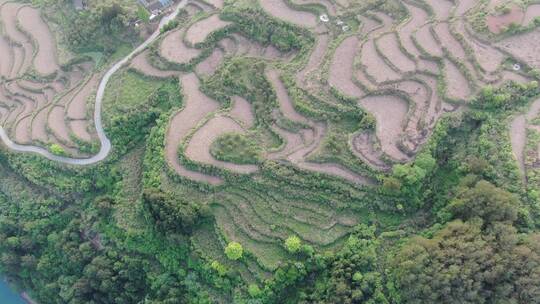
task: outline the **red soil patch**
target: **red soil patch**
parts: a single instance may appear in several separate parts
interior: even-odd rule
[[[451,11],[454,6],[453,2],[449,0],[426,0],[426,3],[433,9],[435,20],[440,21],[444,21],[448,19],[449,19]]]
[[[165,78],[173,76],[178,75],[178,72],[172,71],[166,71],[158,69],[151,65],[149,61],[148,62],[148,57],[149,51],[144,51],[138,55],[133,59],[131,63],[131,67],[141,73],[149,76],[161,78]]]
[[[6,119],[6,125],[11,127],[15,123],[17,119],[25,109],[24,105],[21,101],[13,99],[12,101],[11,99],[12,104],[11,109],[9,115]]]
[[[523,23],[521,23],[525,26],[529,25],[532,22],[538,17],[540,17],[540,4],[533,4],[529,6],[528,6],[526,10],[525,15],[523,19]]]
[[[22,45],[22,49],[19,52],[18,56],[23,56],[19,59],[20,61],[20,65],[15,65],[19,69],[12,71],[16,73],[11,75],[14,77],[23,73],[30,67],[32,63],[33,47],[31,42],[28,37],[17,28],[17,13],[24,5],[11,2],[1,5],[0,14],[0,21],[2,21],[4,31],[7,36],[14,41]]]
[[[88,142],[92,141],[92,137],[90,133],[88,131],[88,121],[84,120],[74,120],[70,122],[70,126],[73,131],[74,135],[80,139]]]
[[[405,130],[413,134],[418,132],[419,121],[425,118],[425,113],[429,106],[431,92],[426,88],[424,84],[418,81],[410,80],[405,80],[390,86],[393,89],[405,93],[414,103],[414,112],[410,116],[406,126]],[[413,108],[411,106],[411,111]]]
[[[10,78],[16,78],[18,76],[26,71],[23,68],[24,63],[25,59],[25,51],[22,47],[18,47],[16,46],[12,48],[13,60],[12,70],[11,71]]]
[[[269,69],[265,72],[267,77],[276,91],[277,100],[279,104],[280,110],[287,119],[297,122],[306,123],[310,122],[303,116],[297,112],[294,108],[293,102],[289,96],[286,88],[282,82],[279,77],[279,72],[273,69]]]
[[[423,49],[427,53],[432,56],[439,57],[443,57],[443,52],[439,43],[435,39],[431,31],[432,27],[431,24],[426,24],[417,30],[414,35],[416,41]]]
[[[218,13],[205,19],[199,21],[189,27],[186,32],[185,37],[186,41],[194,45],[200,43],[204,42],[208,36],[213,32],[223,28],[232,23],[225,21],[220,19]]]
[[[294,10],[287,6],[284,0],[259,0],[259,3],[266,12],[272,16],[277,18],[300,26],[307,27],[315,27],[317,24],[317,16],[307,12]]]
[[[503,62],[505,55],[496,49],[491,46],[478,40],[469,33],[464,22],[465,21],[457,21],[457,29],[463,36],[471,48],[473,52],[475,57],[482,68],[488,73],[495,72]]]
[[[405,55],[401,50],[395,33],[391,33],[383,36],[376,41],[378,48],[383,55],[396,67],[402,72],[411,72],[415,70],[415,62]]]
[[[512,24],[520,25],[524,17],[523,10],[518,5],[513,5],[509,13],[502,15],[496,16],[490,15],[486,17],[486,20],[488,28],[491,32],[497,34],[501,32],[506,28]]]
[[[515,58],[526,63],[534,68],[540,68],[540,28],[533,31],[523,34],[510,37],[503,40],[496,45],[500,47],[511,54]]]
[[[35,116],[32,123],[32,139],[34,140],[38,140],[43,142],[47,142],[48,141],[47,124],[49,109],[45,108],[45,109],[40,110]]]
[[[465,100],[469,98],[472,93],[467,79],[454,63],[448,60],[444,60],[444,75],[447,86],[447,96],[451,98],[456,99]]]
[[[377,89],[377,88],[370,78],[368,78],[364,70],[362,69],[357,69],[354,76],[356,80],[359,83],[365,88],[369,91],[373,91]]]
[[[248,128],[254,127],[255,121],[255,117],[251,105],[248,101],[243,98],[239,96],[233,96],[233,106],[229,114],[232,117],[238,120],[244,124]]]
[[[513,120],[510,126],[510,134],[511,142],[513,153],[516,159],[521,170],[521,172],[525,172],[524,157],[524,151],[527,140],[526,135],[526,128],[527,124],[526,119],[524,115],[520,115]]]
[[[284,141],[284,145],[277,151],[268,153],[267,157],[271,159],[280,159],[285,158],[296,151],[305,147],[305,144],[301,134],[299,133],[293,133],[274,126],[273,129]]]
[[[336,50],[330,67],[328,83],[338,90],[349,96],[356,97],[360,97],[364,95],[364,93],[353,81],[355,56],[359,49],[359,40],[355,35],[347,38],[340,44]]]
[[[403,124],[408,112],[408,106],[407,102],[400,98],[390,95],[383,96],[370,96],[361,100],[360,103],[364,108],[374,116],[377,122],[376,133],[381,145],[383,151],[396,160],[406,160],[407,156],[398,148],[397,144],[403,131]]]
[[[304,170],[316,172],[339,177],[349,181],[353,183],[365,185],[372,185],[373,181],[370,179],[359,175],[338,164],[330,163],[319,163],[307,162],[306,159],[320,144],[326,132],[326,128],[324,124],[316,124],[314,127],[314,137],[310,144],[301,146],[292,153],[288,155],[287,160]]]
[[[199,79],[193,74],[189,74],[180,77],[180,79],[185,97],[185,105],[183,109],[174,115],[169,125],[167,134],[165,151],[167,160],[178,174],[189,179],[200,182],[206,182],[214,185],[222,183],[222,178],[207,175],[202,173],[189,170],[180,164],[178,157],[178,150],[179,146],[190,132],[207,114],[216,110],[219,106],[217,102],[211,99],[199,91]]]
[[[65,112],[64,107],[56,106],[50,111],[48,121],[48,125],[51,130],[55,136],[61,141],[66,142],[70,142],[71,140],[69,136],[69,129],[66,124],[65,119]]]
[[[524,76],[521,75],[514,72],[508,71],[504,71],[500,74],[502,74],[501,79],[502,82],[507,81],[513,81],[519,83],[528,83],[530,80]]]
[[[412,37],[415,30],[426,23],[428,19],[428,15],[426,11],[413,5],[403,2],[403,5],[408,9],[410,16],[409,20],[404,26],[399,27],[397,31],[402,44],[404,49],[414,56],[419,56],[420,54],[413,42]]]
[[[27,144],[31,142],[31,134],[30,130],[31,116],[25,116],[27,117],[21,119],[16,125],[15,130],[15,136],[14,138],[17,143],[22,144]]]
[[[381,24],[373,19],[359,14],[358,18],[361,23],[361,34],[363,35],[367,35],[371,32],[377,28],[381,26]]]
[[[359,134],[353,138],[351,144],[353,153],[358,157],[371,166],[379,170],[386,170],[391,167],[382,160],[383,154],[380,149],[375,148],[375,145],[379,143],[374,135],[370,132],[365,132],[360,134]]]
[[[310,56],[307,65],[296,75],[298,83],[303,83],[307,75],[311,72],[318,68],[321,64],[328,47],[329,39],[329,35],[327,34],[317,36],[317,41],[315,46]]]
[[[34,82],[30,80],[22,79],[21,79],[17,81],[17,82],[19,86],[25,89],[35,91],[39,91],[43,90],[50,85],[48,83]]]
[[[225,162],[217,160],[210,154],[210,148],[213,142],[221,135],[227,133],[245,133],[242,127],[232,119],[225,116],[218,116],[211,119],[194,134],[187,145],[185,152],[186,157],[187,157],[193,161],[211,165],[227,169],[239,173],[247,174],[252,173],[258,170],[258,166],[254,165],[242,165]]]
[[[68,118],[73,119],[85,119],[87,115],[87,105],[89,98],[96,90],[100,80],[100,75],[96,74],[82,87],[69,103],[66,113]]]
[[[0,105],[0,123],[4,125],[7,118],[9,115],[9,109],[3,105]]]
[[[0,36],[0,54],[2,54],[2,56],[0,56],[0,78],[5,77],[3,78],[7,78],[10,77],[13,64],[13,56],[11,48],[8,41],[4,38],[5,37]]]
[[[458,4],[455,11],[455,15],[458,16],[462,16],[466,14],[473,8],[477,5],[478,5],[479,1],[475,0],[457,0]]]
[[[172,62],[179,63],[187,63],[191,60],[195,58],[200,54],[200,50],[188,47],[183,41],[182,37],[184,32],[182,29],[173,31],[166,36],[162,41],[160,47],[160,55],[167,60]]]
[[[431,94],[429,102],[429,106],[427,110],[425,120],[427,124],[426,127],[430,128],[434,126],[438,118],[441,114],[442,108],[442,100],[438,94],[438,81],[436,77],[429,76],[425,75],[417,75],[417,77],[424,82],[431,92]]]
[[[465,61],[467,58],[466,53],[459,41],[455,38],[451,32],[449,23],[441,23],[437,24],[434,28],[436,34],[443,47],[447,49],[452,56],[459,60]]]
[[[47,25],[43,20],[38,10],[30,7],[23,7],[18,14],[18,20],[21,27],[33,37],[37,44],[37,53],[34,59],[34,66],[38,73],[45,75],[48,75],[53,73],[60,68],[56,62],[56,47],[54,38]]]
[[[436,61],[434,61],[421,59],[418,61],[417,68],[420,71],[426,71],[431,73],[432,74],[439,74],[439,67]]]
[[[391,80],[396,80],[400,78],[400,75],[390,68],[386,63],[379,55],[375,47],[375,43],[373,39],[370,39],[363,44],[360,59],[362,64],[365,68],[365,73],[372,76],[378,83]]]
[[[222,62],[224,58],[224,54],[222,50],[218,48],[217,48],[215,49],[214,49],[211,55],[199,64],[197,65],[196,69],[195,69],[198,75],[205,76],[209,76],[213,75],[219,66]]]

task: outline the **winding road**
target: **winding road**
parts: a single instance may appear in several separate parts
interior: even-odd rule
[[[133,58],[137,54],[146,48],[159,37],[162,28],[170,21],[174,19],[182,8],[186,5],[188,0],[181,0],[172,13],[162,18],[157,30],[145,41],[129,54],[109,69],[103,77],[99,85],[96,95],[94,118],[94,122],[97,134],[101,144],[100,151],[95,155],[89,158],[83,159],[65,157],[53,154],[44,148],[32,145],[21,145],[14,142],[9,138],[4,128],[0,125],[0,137],[7,147],[17,152],[25,152],[38,154],[50,160],[71,165],[89,165],[94,164],[103,160],[107,157],[110,152],[112,146],[110,141],[107,137],[103,128],[102,121],[102,103],[106,87],[112,75],[115,73]]]

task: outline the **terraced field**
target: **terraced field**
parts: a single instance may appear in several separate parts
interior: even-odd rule
[[[0,47],[2,51],[0,67],[2,126],[7,134],[16,144],[37,146],[53,150],[53,153],[78,158],[88,157],[90,151],[81,151],[81,144],[95,144],[97,139],[95,132],[92,128],[92,115],[88,115],[88,110],[93,106],[88,102],[95,92],[100,75],[93,76],[93,62],[87,59],[71,65],[60,67],[57,58],[57,46],[54,37],[37,9],[29,5],[12,2],[6,2],[0,5],[1,27]]]
[[[403,0],[390,2],[394,5],[368,5],[362,1],[335,0],[280,0],[204,1],[190,0],[182,11],[178,26],[162,34],[147,48],[140,50],[119,73],[131,72],[156,82],[177,81],[183,97],[182,105],[171,110],[167,119],[159,118],[165,130],[159,139],[162,187],[180,196],[194,193],[211,206],[214,220],[195,234],[192,240],[208,260],[226,261],[221,250],[230,241],[240,242],[251,255],[239,265],[229,261],[249,281],[259,281],[290,256],[282,245],[287,236],[295,235],[316,248],[331,249],[340,244],[351,229],[369,214],[369,193],[394,164],[411,162],[428,141],[441,115],[466,108],[474,95],[487,85],[498,86],[507,81],[527,82],[536,78],[534,69],[540,69],[540,30],[530,26],[540,13],[538,4],[514,7],[504,14],[498,12],[490,1]],[[2,76],[0,118],[10,137],[19,144],[59,145],[66,154],[81,157],[79,142],[91,143],[97,140],[88,113],[103,73],[93,71],[91,61],[59,69],[55,54],[55,44],[45,24],[37,19],[38,12],[30,6],[8,2],[1,6],[2,26],[0,72]],[[539,115],[536,102],[527,117],[518,117],[511,127],[516,157],[525,173],[527,169],[527,131],[539,131],[532,121]],[[251,163],[217,160],[211,152],[214,143],[227,134],[233,134],[252,145],[226,147],[236,156],[256,146],[259,158]],[[483,30],[470,22],[479,12],[484,12]],[[509,35],[506,28],[513,22],[518,23],[523,33]],[[281,30],[262,32],[253,30],[256,24]],[[26,20],[19,24],[12,14]],[[302,43],[292,43],[298,37],[303,37]],[[249,20],[248,12],[260,19]],[[286,38],[274,36],[277,31]]]

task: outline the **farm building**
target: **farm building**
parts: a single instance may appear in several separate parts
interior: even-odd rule
[[[158,15],[160,11],[161,11],[169,7],[173,4],[173,0],[156,0],[152,1],[144,0],[139,0],[139,3],[145,7],[150,13]]]

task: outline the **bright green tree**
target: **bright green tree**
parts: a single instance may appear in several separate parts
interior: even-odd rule
[[[56,155],[64,155],[65,153],[65,151],[60,145],[56,144],[52,144],[50,147],[51,154],[52,153]]]
[[[248,287],[248,292],[251,297],[255,298],[260,296],[261,295],[261,291],[258,285],[254,284],[250,284]]]
[[[225,249],[225,253],[229,259],[233,260],[237,260],[241,258],[243,255],[243,249],[242,245],[236,242],[230,242]]]
[[[227,274],[227,267],[219,262],[220,261],[213,261],[210,266],[221,276],[223,276]]]
[[[285,241],[285,246],[287,250],[291,253],[296,253],[300,250],[301,246],[301,239],[296,236],[289,236]]]

